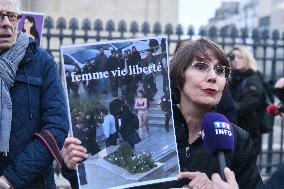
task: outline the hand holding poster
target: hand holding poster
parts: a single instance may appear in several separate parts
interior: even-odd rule
[[[70,111],[70,123],[73,136],[80,139],[88,151],[89,157],[78,166],[77,174],[80,188],[85,189],[118,187],[125,188],[121,185],[129,184],[138,185],[144,181],[153,182],[157,179],[168,179],[175,176],[179,170],[175,138],[173,127],[168,76],[166,41],[166,37],[157,37],[128,40],[103,42],[92,44],[65,46],[61,48],[63,78]]]

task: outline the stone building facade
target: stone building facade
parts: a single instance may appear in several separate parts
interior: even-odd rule
[[[171,23],[175,27],[178,22],[178,0],[109,0],[47,0],[22,0],[22,9],[27,11],[31,11],[42,12],[56,20],[60,17],[63,17],[69,20],[72,18],[77,18],[80,24],[84,18],[89,18],[92,22],[97,19],[101,19],[105,25],[108,20],[112,19],[116,25],[119,21],[124,20],[129,28],[129,24],[133,21],[136,21],[140,27],[143,22],[147,21],[151,27],[158,21],[161,25],[163,30],[166,23]]]

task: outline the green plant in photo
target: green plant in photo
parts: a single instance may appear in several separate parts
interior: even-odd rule
[[[125,142],[123,142],[117,150],[117,151],[104,158],[106,160],[113,164],[117,165],[125,169],[131,173],[132,174],[141,173],[146,172],[153,168],[157,166],[152,158],[151,154],[145,152],[137,153],[133,151],[129,143]]]
[[[99,101],[98,97],[94,96],[91,97],[87,99],[83,99],[75,97],[70,97],[69,95],[69,101],[71,112],[71,117],[74,118],[80,113],[85,115],[88,114],[92,115],[95,122],[100,122],[100,110],[102,106],[99,102]]]

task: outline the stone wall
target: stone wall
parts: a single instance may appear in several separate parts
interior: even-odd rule
[[[84,18],[88,18],[94,20],[100,18],[105,24],[108,20],[112,19],[116,25],[121,20],[125,20],[128,26],[132,21],[137,21],[139,25],[146,21],[152,26],[154,23],[159,22],[163,26],[170,22],[174,26],[176,26],[178,22],[178,0],[119,0],[51,0],[23,0],[22,3],[22,9],[27,11],[31,11],[42,12],[56,20],[60,17],[64,17],[68,20],[74,17],[78,19],[80,23]]]

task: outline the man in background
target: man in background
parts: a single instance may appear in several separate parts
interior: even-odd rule
[[[95,60],[94,71],[95,72],[103,72],[107,70],[106,67],[108,59],[104,52],[104,49],[101,47],[99,51],[101,52],[96,56]],[[107,86],[107,79],[105,78],[101,78],[98,83],[97,89],[99,93],[100,92],[104,94],[106,94],[108,93]]]
[[[46,130],[54,137],[60,149],[68,133],[68,127],[67,110],[60,78],[54,61],[50,55],[42,49],[36,47],[36,42],[17,30],[18,24],[20,17],[20,5],[18,0],[0,0],[0,87],[1,91],[0,102],[0,168],[0,189],[7,189],[15,188],[28,189],[41,189],[46,188],[51,189],[55,189],[53,165],[53,158],[47,147],[39,138],[33,135],[40,130]]]
[[[103,126],[103,130],[106,140],[106,147],[110,146],[111,145],[116,145],[117,143],[117,132],[115,125],[115,117],[111,114],[109,113],[107,109],[103,109],[102,111],[101,109],[101,115],[103,118],[103,123],[101,125]]]

